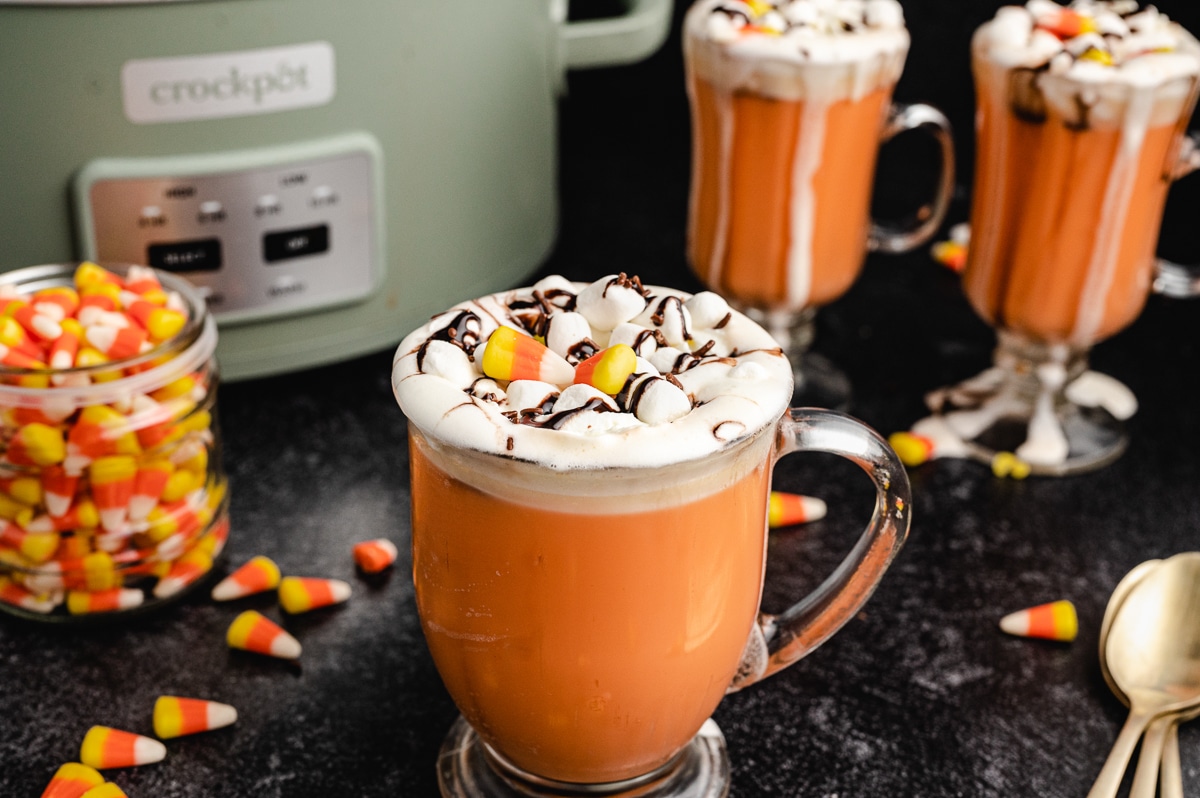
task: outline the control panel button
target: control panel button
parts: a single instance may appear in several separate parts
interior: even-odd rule
[[[329,229],[327,224],[268,233],[263,237],[263,258],[269,263],[326,252],[329,248]]]
[[[155,205],[149,205],[142,208],[140,212],[139,221],[139,225],[143,227],[154,227],[166,225],[166,219],[161,208]]]
[[[215,238],[164,243],[152,243],[147,248],[147,261],[153,267],[173,272],[217,271],[221,266],[222,256],[220,239]]]
[[[281,205],[278,197],[274,194],[265,194],[258,198],[255,205],[255,215],[260,216],[278,214],[281,210]]]
[[[311,201],[312,207],[323,207],[335,204],[338,200],[337,195],[331,187],[327,185],[317,186],[313,191]]]
[[[226,214],[222,203],[214,200],[201,202],[199,209],[198,219],[201,223],[221,221],[225,218]]]

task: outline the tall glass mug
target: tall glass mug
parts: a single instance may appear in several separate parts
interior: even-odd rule
[[[709,718],[724,694],[756,682],[806,655],[841,627],[864,604],[902,544],[909,528],[909,488],[902,464],[880,436],[850,417],[826,410],[788,410],[793,380],[787,358],[766,332],[710,291],[692,296],[617,275],[584,286],[551,276],[530,287],[462,303],[408,336],[397,350],[392,380],[398,401],[410,422],[414,583],[421,623],[437,668],[461,715],[438,756],[439,783],[444,796],[723,796],[728,791],[729,767],[722,733]],[[874,516],[846,560],[817,590],[781,615],[760,614],[771,468],[781,456],[798,450],[836,453],[862,466],[878,488]]]
[[[809,351],[817,308],[842,296],[858,276],[867,250],[905,252],[928,240],[943,220],[953,187],[953,149],[947,119],[930,105],[892,105],[892,91],[902,71],[910,40],[896,0],[792,0],[748,3],[702,0],[690,8],[684,24],[684,51],[692,120],[692,174],[687,255],[694,272],[709,287],[764,324],[785,349],[793,363],[798,400],[827,407],[844,405],[850,394],[849,382],[836,367]],[[917,127],[934,134],[943,158],[936,196],[907,229],[885,228],[870,219],[870,202],[879,146],[898,133]]]
[[[1127,443],[1122,421],[1136,410],[1135,397],[1119,382],[1085,369],[1089,347],[1128,326],[1139,315],[1154,284],[1177,295],[1192,293],[1187,280],[1172,282],[1182,272],[1159,264],[1154,256],[1169,183],[1196,167],[1192,144],[1183,134],[1196,100],[1200,45],[1191,35],[1152,8],[1138,11],[1136,2],[1086,2],[1067,8],[1045,0],[1033,0],[1024,7],[1004,7],[973,36],[972,53],[978,107],[977,165],[964,289],[974,309],[999,332],[994,367],[966,383],[930,395],[935,416],[914,427],[945,451],[957,450],[990,463],[1006,452],[1032,473],[1071,474],[1102,466],[1119,456]]]

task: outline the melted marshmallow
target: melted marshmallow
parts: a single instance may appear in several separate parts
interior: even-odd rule
[[[658,466],[693,460],[723,449],[754,434],[780,417],[792,396],[791,367],[775,342],[763,329],[710,293],[698,299],[671,289],[647,287],[622,275],[603,278],[591,284],[564,284],[561,278],[463,303],[436,317],[401,341],[394,360],[393,385],[397,400],[411,422],[428,436],[459,447],[563,469]],[[675,337],[688,325],[695,337],[655,349],[650,359],[638,358],[637,370],[614,398],[588,385],[556,385],[531,380],[493,381],[480,372],[481,352],[489,335],[502,324],[526,330],[550,323],[560,314],[573,314],[588,321],[591,339],[606,339],[614,326],[623,338],[643,336],[650,341]],[[552,285],[556,301],[537,303],[537,295]],[[451,329],[471,329],[473,335],[450,334]],[[694,319],[688,312],[689,301],[699,311]],[[584,332],[572,321],[572,336]],[[531,304],[541,307],[540,315],[530,312]],[[459,350],[456,358],[445,347]]]

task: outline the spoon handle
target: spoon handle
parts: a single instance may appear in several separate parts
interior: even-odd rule
[[[1160,792],[1161,798],[1184,798],[1181,765],[1178,744],[1177,723],[1172,723],[1167,733],[1163,751],[1160,778]]]
[[[1119,790],[1126,766],[1142,734],[1153,717],[1150,713],[1134,708],[1130,713],[1100,773],[1088,794],[1087,798],[1115,798]]]
[[[1164,715],[1154,719],[1149,725],[1145,733],[1130,793],[1128,798],[1155,798],[1167,731],[1173,726],[1173,715]]]

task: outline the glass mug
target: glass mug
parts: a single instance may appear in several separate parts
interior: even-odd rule
[[[1170,182],[1198,167],[1194,142],[1183,135],[1196,101],[1200,71],[1200,45],[1186,30],[1155,17],[1176,42],[1173,51],[1140,56],[1129,63],[1157,71],[1155,79],[1130,79],[1119,70],[1080,72],[1014,65],[996,41],[1011,24],[1033,25],[1032,11],[1010,7],[982,27],[973,39],[972,60],[977,96],[977,165],[971,217],[972,236],[962,280],[965,293],[976,312],[998,331],[993,367],[964,384],[932,393],[928,400],[936,415],[913,428],[948,448],[994,465],[997,455],[1011,453],[1033,474],[1062,475],[1087,471],[1114,461],[1128,445],[1122,421],[1136,410],[1136,398],[1117,380],[1086,370],[1089,348],[1127,327],[1140,313],[1151,291],[1192,297],[1197,291],[1185,268],[1156,261],[1155,251]]]
[[[760,350],[781,363],[759,388],[779,398],[778,408],[754,427],[719,421],[704,428],[728,443],[695,456],[668,446],[622,441],[610,451],[648,463],[623,467],[592,460],[593,467],[574,467],[605,443],[587,435],[562,437],[545,459],[507,452],[476,412],[499,387],[485,377],[460,379],[461,389],[422,379],[434,357],[420,339],[440,322],[436,320],[400,344],[393,376],[397,399],[409,418],[414,590],[424,632],[439,673],[462,715],[445,741],[437,766],[443,796],[571,795],[720,796],[728,791],[729,765],[721,732],[709,718],[724,694],[757,682],[803,657],[839,629],[865,602],[908,535],[910,496],[905,470],[887,444],[866,425],[834,411],[786,408],[791,372],[780,349]],[[781,615],[760,614],[771,468],[783,455],[801,451],[827,452],[847,458],[867,471],[877,490],[874,516],[851,553],[823,585]],[[465,342],[462,314],[430,339]],[[547,412],[536,423],[552,427],[573,411]],[[437,395],[446,412],[427,413],[419,405]],[[761,343],[772,343],[762,330],[737,312],[734,323],[754,327]],[[495,303],[465,306],[496,317]],[[466,433],[448,426],[456,413],[466,421]]]
[[[943,222],[954,186],[954,154],[949,122],[939,110],[925,104],[892,104],[892,94],[903,68],[909,42],[899,5],[892,2],[815,4],[802,0],[775,7],[736,6],[711,0],[695,3],[684,22],[684,54],[692,120],[692,168],[687,259],[702,282],[763,324],[786,349],[795,369],[797,401],[827,407],[844,407],[850,396],[850,383],[834,365],[808,350],[813,340],[816,309],[842,296],[858,276],[868,250],[895,253],[910,251],[928,240]],[[870,219],[870,203],[879,147],[898,134],[916,128],[933,134],[940,151],[941,165],[935,197],[908,228],[887,227]]]

